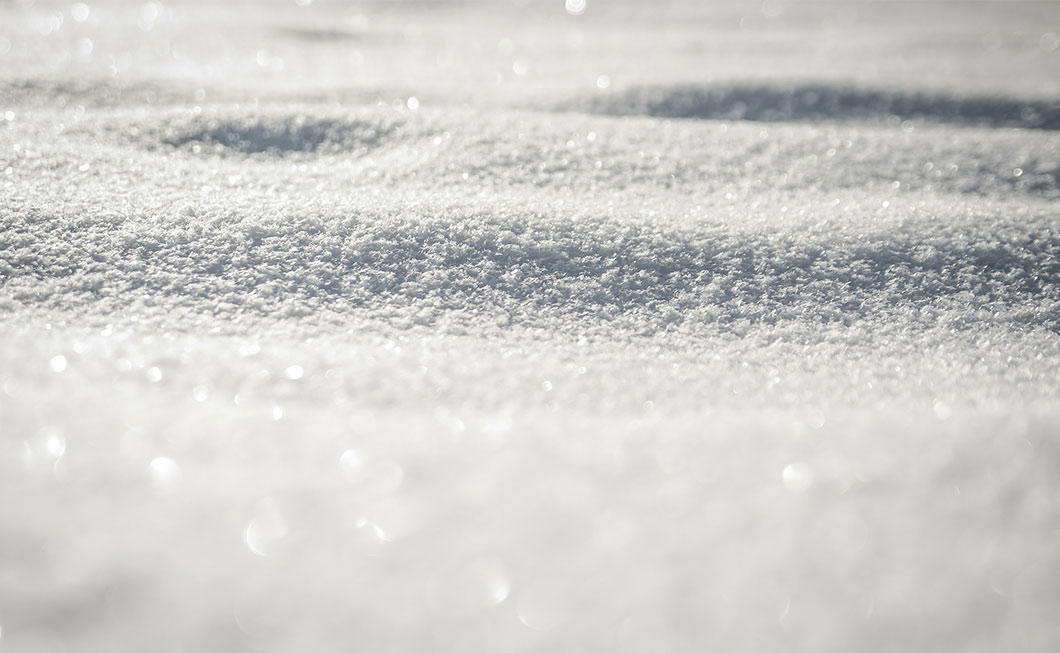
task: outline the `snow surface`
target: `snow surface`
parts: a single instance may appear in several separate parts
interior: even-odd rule
[[[55,3],[21,0],[0,6],[0,651],[1058,651],[1060,642],[1060,323],[1060,5],[1050,3],[542,2]]]

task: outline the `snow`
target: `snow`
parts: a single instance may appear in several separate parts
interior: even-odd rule
[[[1060,200],[1056,5],[1041,3],[442,2],[58,3],[25,0],[0,6],[0,651],[778,651],[1057,650],[1060,423]]]

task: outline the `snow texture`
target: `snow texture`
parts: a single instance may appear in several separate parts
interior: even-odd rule
[[[0,5],[0,651],[785,651],[800,652],[1057,651],[1060,603],[1060,98],[1058,6],[1042,3],[547,2],[471,3],[52,3],[24,1]]]

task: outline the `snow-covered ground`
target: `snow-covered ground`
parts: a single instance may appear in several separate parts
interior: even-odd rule
[[[1060,644],[1060,4],[1009,2],[535,2],[61,2],[0,2],[0,652],[810,651],[1058,651]]]

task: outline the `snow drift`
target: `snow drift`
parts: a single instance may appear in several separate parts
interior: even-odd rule
[[[654,2],[382,3],[129,4],[116,0],[62,6],[40,1],[0,6],[0,651],[143,651],[936,651],[1057,650],[1060,562],[1056,547],[1060,406],[1060,193],[1055,4]]]

